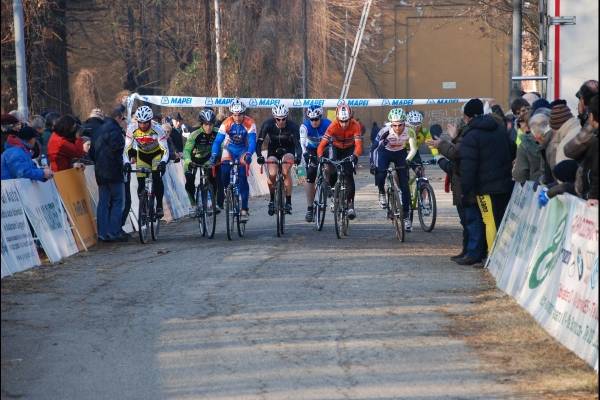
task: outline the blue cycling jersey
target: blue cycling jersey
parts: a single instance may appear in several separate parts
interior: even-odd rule
[[[305,118],[300,129],[301,141],[304,139],[303,135],[306,135],[306,140],[305,145],[307,149],[316,149],[318,146],[325,132],[331,123],[330,119],[322,118],[320,124],[318,128],[313,128],[309,119]]]

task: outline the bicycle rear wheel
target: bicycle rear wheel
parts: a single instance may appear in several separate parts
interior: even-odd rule
[[[234,226],[234,216],[233,199],[233,195],[231,187],[226,188],[225,200],[225,204],[226,226],[227,236],[228,240],[232,240],[233,236]]]
[[[437,208],[435,194],[431,185],[427,182],[422,182],[418,192],[418,213],[420,225],[424,231],[431,232],[434,228],[437,215]]]
[[[400,197],[399,191],[396,187],[388,188],[388,205],[390,212],[391,219],[395,230],[397,239],[404,243],[405,237],[405,230],[404,219]]]
[[[284,234],[285,214],[284,203],[283,188],[283,184],[282,180],[278,180],[276,187],[276,196],[275,203],[277,208],[276,212],[277,226],[277,236],[279,237]]]
[[[216,221],[216,201],[213,186],[209,183],[207,188],[205,189],[202,197],[203,199],[203,213],[204,231],[206,236],[210,239],[214,237]]]
[[[342,212],[341,214],[342,220],[341,229],[342,227],[342,235],[347,236],[349,235],[349,220],[348,215],[349,203],[347,199],[347,195],[346,190],[342,190],[340,196],[340,200]]]
[[[327,206],[327,190],[326,186],[322,183],[317,186],[316,197],[316,201],[313,202],[313,207],[315,227],[316,231],[321,231],[323,227]]]
[[[195,216],[198,220],[199,228],[201,236],[205,236],[206,232],[204,220],[205,216],[204,213],[203,198],[202,193],[201,186],[196,187],[195,200],[195,205],[196,207]]]
[[[148,236],[150,229],[150,220],[149,215],[148,198],[147,193],[145,190],[140,197],[139,207],[138,212],[138,230],[140,242],[144,244],[149,242]]]
[[[149,201],[150,218],[151,236],[153,241],[154,241],[158,240],[160,228],[160,219],[156,214],[155,204],[155,200],[154,196],[152,196]]]
[[[335,233],[339,240],[342,236],[342,211],[343,213],[340,192],[340,186],[337,182],[334,191],[333,204],[334,223]]]

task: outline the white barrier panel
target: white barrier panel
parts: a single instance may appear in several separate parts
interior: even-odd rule
[[[1,187],[1,218],[0,222],[1,226],[1,253],[2,257],[1,270],[1,277],[13,274],[41,264],[33,238],[28,224],[16,185],[16,180],[3,180]]]
[[[510,293],[549,333],[598,371],[598,207],[589,207],[582,200],[569,195],[562,195],[552,199],[544,209],[537,208],[537,193],[529,183],[524,187],[516,186],[493,249],[487,265],[497,280],[498,287]]]
[[[167,166],[166,172],[163,177],[164,189],[164,195],[163,199],[164,207],[168,207],[172,219],[179,219],[189,215],[189,209],[191,206],[185,187],[185,179],[182,162],[177,163],[168,163]]]
[[[78,250],[68,222],[66,214],[63,209],[59,195],[53,180],[43,182],[31,181],[27,179],[18,179],[16,185],[19,195],[27,216],[33,227],[35,232],[41,243],[43,248],[51,262],[58,262],[63,258],[76,253]]]
[[[264,195],[269,193],[268,185],[267,180],[267,173],[265,168],[261,175],[261,166],[257,162],[257,158],[254,153],[252,162],[250,166],[250,174],[248,177],[248,182],[250,190],[250,196],[259,196]],[[266,159],[267,152],[263,150],[262,153]]]

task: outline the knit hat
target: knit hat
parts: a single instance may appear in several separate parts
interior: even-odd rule
[[[584,82],[576,94],[577,99],[583,99],[585,105],[588,105],[591,98],[599,92],[599,85],[597,80],[589,80]]]
[[[91,112],[89,116],[89,118],[95,118],[104,119],[105,117],[104,113],[103,112],[100,108],[94,108]]]
[[[0,123],[2,125],[12,125],[18,123],[19,121],[16,117],[10,114],[2,114],[0,118],[1,122]]]
[[[559,104],[552,107],[550,117],[550,127],[555,130],[557,130],[568,120],[573,117],[573,116],[570,110],[565,104]]]
[[[484,107],[483,103],[480,99],[476,98],[474,99],[470,99],[465,105],[463,109],[463,113],[467,116],[471,118],[473,118],[480,115],[483,115],[484,111]]]
[[[546,100],[546,99],[542,98],[537,100],[531,105],[531,115],[534,115],[537,109],[544,108],[551,109],[550,103]]]
[[[531,113],[531,117],[535,116],[536,115],[542,114],[549,118],[551,114],[551,109],[549,108],[543,107],[539,107],[541,108],[537,108],[534,112]]]
[[[17,132],[17,136],[21,139],[27,141],[38,136],[38,135],[37,131],[33,128],[28,126],[24,126]]]
[[[529,93],[525,93],[522,97],[531,105],[540,98],[536,93],[531,92]]]

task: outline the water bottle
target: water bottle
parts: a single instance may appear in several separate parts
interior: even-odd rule
[[[47,158],[45,154],[42,154],[40,157],[40,164],[42,168],[48,167],[48,162]]]
[[[296,173],[298,180],[299,183],[304,183],[306,180],[306,167],[303,165],[301,164],[296,167]]]

